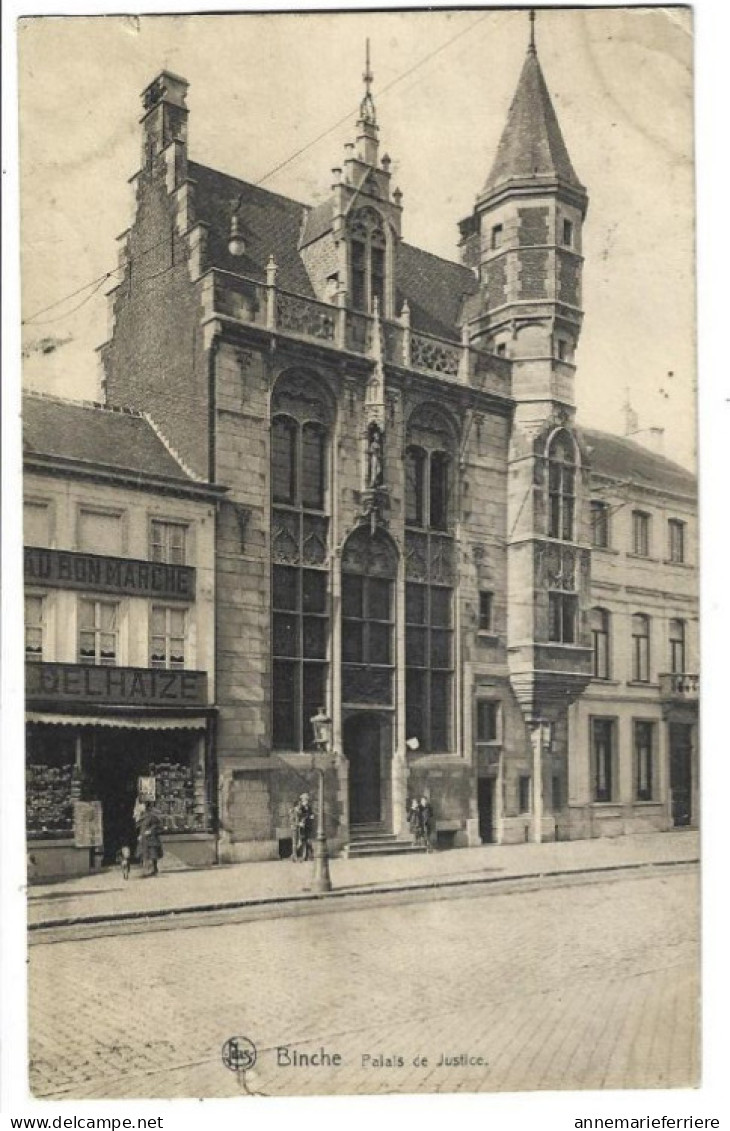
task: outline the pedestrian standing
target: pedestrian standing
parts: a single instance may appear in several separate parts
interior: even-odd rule
[[[313,850],[312,843],[314,827],[314,812],[310,803],[310,796],[307,792],[300,796],[298,808],[298,823],[301,859],[305,861],[313,859]]]
[[[145,806],[145,811],[140,821],[139,832],[138,850],[142,866],[142,876],[152,876],[158,874],[158,861],[163,857],[163,850],[161,838],[162,826],[162,818],[149,800]]]
[[[301,832],[299,822],[299,799],[295,799],[292,804],[289,810],[289,820],[292,842],[291,861],[295,863],[299,861],[301,849]]]
[[[422,832],[421,813],[419,803],[417,799],[413,798],[407,811],[407,817],[410,830],[413,840],[414,846],[418,846],[422,841]]]
[[[421,796],[419,808],[421,817],[421,826],[424,843],[428,852],[432,852],[433,816],[433,809],[427,797]]]

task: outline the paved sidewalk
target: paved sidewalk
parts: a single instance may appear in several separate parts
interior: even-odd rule
[[[477,884],[538,876],[697,861],[699,854],[699,837],[695,831],[678,831],[582,841],[504,846],[493,845],[423,854],[332,860],[329,865],[335,893],[364,894],[472,883]],[[142,879],[136,867],[126,883],[117,868],[97,875],[30,887],[28,895],[28,923],[32,927],[128,919],[170,913],[328,899],[309,890],[312,866],[285,860],[220,866],[198,870],[182,870],[178,867],[165,871],[165,858],[159,877]]]

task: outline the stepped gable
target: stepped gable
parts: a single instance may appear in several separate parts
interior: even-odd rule
[[[134,410],[114,409],[92,402],[76,402],[25,391],[23,397],[22,420],[24,453],[116,469],[169,479],[192,480],[184,468],[177,462],[144,416]]]
[[[620,480],[629,480],[634,483],[693,497],[697,496],[697,480],[694,474],[680,465],[647,449],[631,439],[587,428],[580,428],[580,434],[588,448],[592,472]]]

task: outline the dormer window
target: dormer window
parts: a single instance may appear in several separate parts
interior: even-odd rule
[[[385,313],[386,242],[382,218],[376,210],[368,207],[359,210],[353,218],[349,226],[350,258],[350,301],[354,309],[372,313],[374,308],[374,299],[378,298],[378,304],[381,314]]]

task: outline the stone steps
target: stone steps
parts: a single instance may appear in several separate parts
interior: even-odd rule
[[[374,825],[367,826],[355,826],[351,831],[351,840],[345,847],[345,853],[348,858],[414,853],[421,853],[425,851],[425,846],[414,845],[411,838],[399,838],[396,834],[385,831],[382,826]]]

